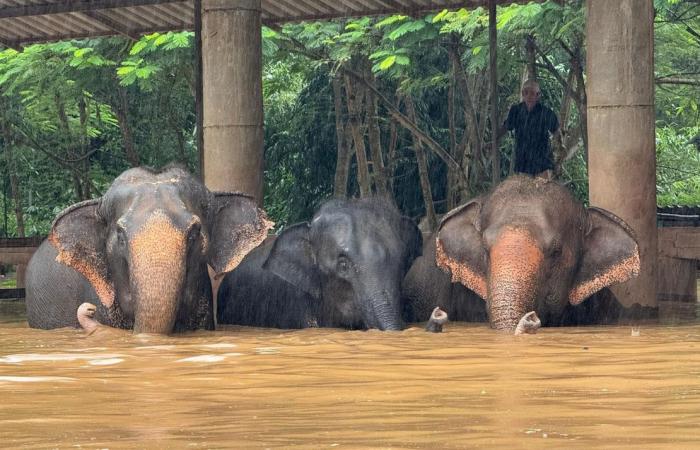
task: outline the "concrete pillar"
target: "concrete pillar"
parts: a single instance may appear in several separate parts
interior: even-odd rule
[[[656,306],[656,267],[657,263],[655,125],[653,71],[653,0],[587,0],[587,77],[589,157],[589,191],[591,204],[607,209],[624,219],[636,232],[641,254],[641,272],[638,278],[613,289],[619,300],[626,306],[636,303],[645,306]]]
[[[239,191],[252,195],[262,204],[263,190],[263,112],[262,103],[261,0],[202,0],[202,67],[203,89],[203,176],[205,183],[212,191]]]

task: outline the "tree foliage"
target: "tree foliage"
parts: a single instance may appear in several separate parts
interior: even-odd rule
[[[263,90],[265,114],[266,189],[265,207],[279,226],[307,219],[322,200],[332,195],[387,195],[410,217],[438,214],[491,187],[491,132],[488,81],[488,13],[482,8],[467,8],[416,16],[399,15],[290,24],[276,28],[263,28]],[[193,36],[191,32],[149,34],[135,42],[113,37],[27,46],[22,52],[0,51],[0,168],[3,174],[1,234],[45,234],[56,212],[76,201],[101,194],[117,174],[138,163],[158,167],[175,160],[185,164],[193,171],[198,169],[195,131]],[[556,148],[563,161],[561,177],[581,200],[587,200],[585,64],[585,13],[583,0],[510,5],[498,8],[498,116],[501,121],[510,105],[519,101],[519,87],[524,77],[537,76],[543,89],[543,102],[557,112],[564,132]],[[700,5],[695,1],[655,0],[655,45],[658,204],[700,204],[700,111]],[[512,139],[500,143],[502,176],[509,174]]]

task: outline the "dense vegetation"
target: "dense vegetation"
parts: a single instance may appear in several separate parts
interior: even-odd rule
[[[263,29],[266,178],[265,209],[281,225],[308,218],[321,200],[331,196],[390,195],[408,216],[432,218],[491,186],[492,159],[489,117],[487,13],[480,9],[447,11],[414,18],[400,15],[287,25],[279,29]],[[0,235],[17,236],[46,233],[54,215],[70,203],[100,195],[118,173],[129,167],[142,164],[158,167],[175,160],[197,171],[192,33],[152,34],[134,42],[115,37],[27,46],[21,53],[9,49],[0,52],[0,165],[2,171]],[[585,107],[585,13],[582,1],[567,1],[563,6],[553,3],[508,6],[498,10],[499,120],[519,98],[519,86],[523,77],[538,77],[543,88],[543,102],[559,114],[564,136],[555,146],[564,164],[560,176],[583,201],[587,198]],[[700,4],[691,1],[656,0],[655,34],[657,186],[659,204],[700,204]],[[500,163],[502,176],[509,174],[512,143],[507,139],[501,144]]]

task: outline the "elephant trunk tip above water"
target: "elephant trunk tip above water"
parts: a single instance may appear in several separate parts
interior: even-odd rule
[[[461,283],[485,301],[489,321],[494,328],[512,333],[525,314],[534,310],[544,324],[558,324],[567,305],[577,305],[601,289],[636,277],[640,268],[639,251],[634,232],[618,216],[599,208],[585,208],[563,185],[524,175],[516,175],[505,180],[489,193],[474,199],[448,213],[442,220],[435,237],[435,264],[450,275],[452,281]]]
[[[119,328],[133,328],[135,332],[164,333],[214,327],[212,291],[207,264],[218,274],[232,270],[250,250],[262,242],[272,224],[249,196],[237,193],[213,193],[181,167],[169,166],[160,171],[144,168],[129,169],[116,178],[102,198],[81,202],[66,209],[55,218],[48,238],[31,258],[27,271],[27,316],[30,327],[51,328],[78,325],[76,298],[86,299],[95,306],[94,319],[101,324]]]

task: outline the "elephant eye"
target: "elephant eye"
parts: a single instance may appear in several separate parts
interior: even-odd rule
[[[199,237],[201,234],[201,225],[198,223],[194,223],[191,227],[188,233],[188,239],[192,242],[196,241]]]
[[[340,255],[337,261],[337,269],[339,273],[346,273],[350,268],[351,264],[349,260],[346,256],[342,255]]]
[[[118,225],[117,230],[117,241],[119,246],[121,247],[125,247],[126,245],[126,234],[125,229]]]
[[[550,257],[555,258],[559,257],[562,253],[562,248],[560,244],[556,244],[550,248],[550,253],[549,251]]]

